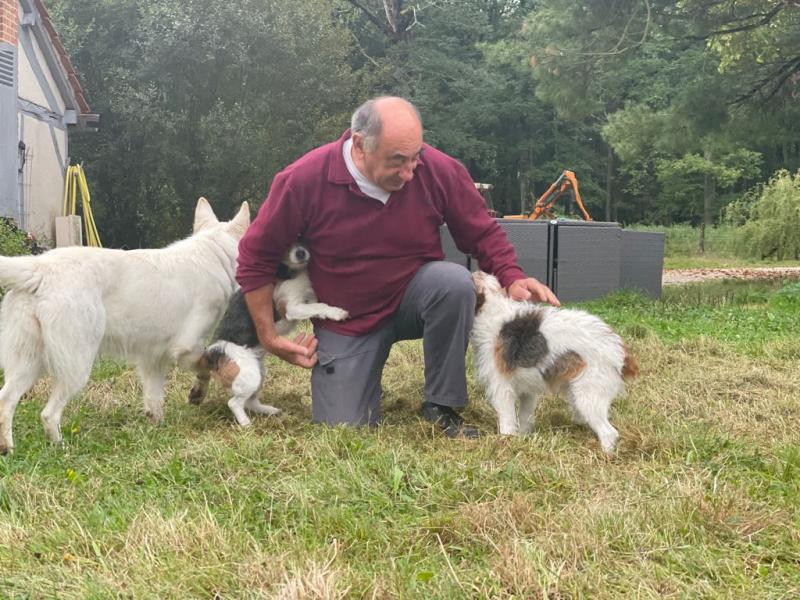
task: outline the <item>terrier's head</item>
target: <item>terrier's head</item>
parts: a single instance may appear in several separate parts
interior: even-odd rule
[[[487,302],[493,298],[505,295],[505,290],[500,284],[496,277],[482,271],[476,271],[472,275],[475,286],[476,296],[476,314],[478,314]]]

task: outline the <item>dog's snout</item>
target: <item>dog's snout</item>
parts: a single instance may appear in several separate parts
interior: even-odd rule
[[[308,256],[308,252],[303,248],[297,248],[296,253],[296,260],[301,261],[303,261],[307,260]]]

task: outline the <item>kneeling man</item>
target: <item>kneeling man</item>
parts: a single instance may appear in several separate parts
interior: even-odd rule
[[[420,414],[449,436],[477,437],[479,431],[464,424],[459,412],[467,403],[465,356],[476,307],[473,281],[466,268],[443,260],[439,228],[446,223],[458,247],[476,258],[483,270],[494,274],[514,299],[559,303],[547,286],[525,275],[504,232],[489,214],[464,165],[423,142],[422,122],[416,107],[402,98],[382,97],[367,101],[354,112],[350,128],[338,140],[311,151],[277,174],[257,217],[241,241],[237,276],[264,349],[293,364],[312,369],[312,415],[315,423],[375,425],[380,419],[381,373],[394,341],[423,338],[426,385]],[[318,301],[347,309],[351,318],[344,322],[316,321],[313,333],[290,340],[277,334],[273,318],[272,297],[278,266],[285,250],[301,237],[313,256],[308,270]]]

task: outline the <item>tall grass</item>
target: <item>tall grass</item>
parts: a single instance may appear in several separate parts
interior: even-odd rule
[[[572,423],[564,402],[552,397],[539,405],[534,435],[520,440],[489,434],[478,440],[448,440],[414,416],[423,392],[421,343],[407,341],[394,347],[384,375],[384,424],[373,430],[311,425],[308,373],[271,359],[263,399],[285,410],[279,418],[258,418],[249,430],[235,427],[223,389],[212,388],[209,401],[196,408],[185,401],[192,377],[176,371],[169,382],[166,423],[154,428],[142,415],[141,394],[133,372],[121,364],[99,362],[87,389],[66,408],[63,449],[46,444],[38,416],[50,386],[41,382],[17,409],[15,454],[0,458],[0,598],[687,598],[788,598],[800,596],[800,406],[800,338],[797,334],[798,290],[778,284],[717,283],[668,288],[660,302],[626,292],[585,305],[619,329],[642,365],[642,376],[614,406],[612,419],[622,434],[617,455],[607,459],[589,430]],[[470,376],[471,404],[465,417],[491,433],[495,418]]]
[[[680,224],[665,227],[657,226],[633,225],[628,228],[637,231],[652,231],[665,233],[665,268],[718,267],[800,265],[800,261],[792,260],[776,260],[773,256],[763,261],[754,249],[748,251],[743,243],[743,228],[730,225],[718,225],[706,228],[705,237],[704,252],[700,252],[699,241],[700,229],[687,224]]]

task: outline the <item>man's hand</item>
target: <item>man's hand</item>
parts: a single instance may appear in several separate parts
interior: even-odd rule
[[[558,299],[548,287],[534,278],[525,278],[513,282],[507,289],[508,296],[514,300],[519,301],[523,301],[530,300],[538,302],[546,302],[554,306],[559,307],[560,303]]]
[[[294,365],[309,369],[316,364],[318,359],[317,352],[318,339],[311,333],[299,333],[293,340],[280,336],[276,336],[268,340],[264,345],[266,350],[287,362]]]

